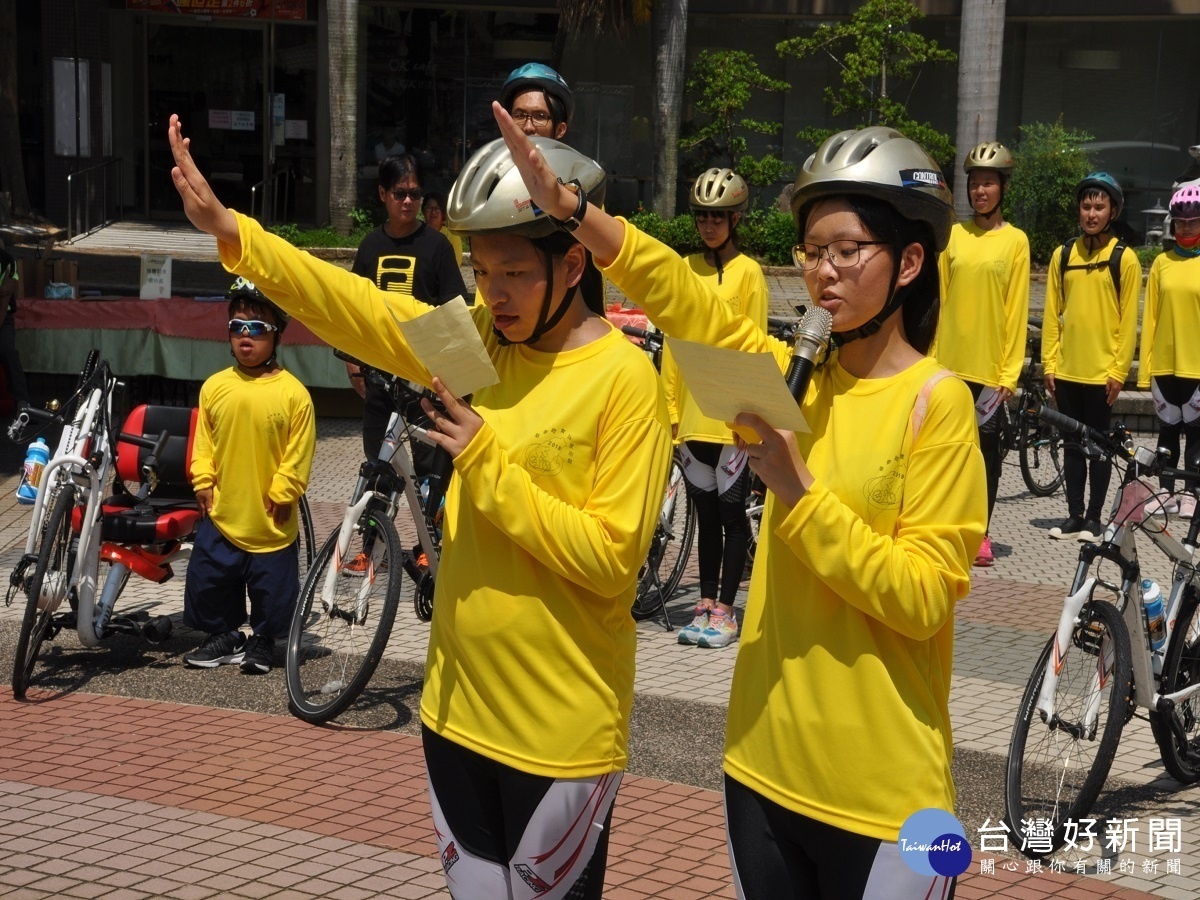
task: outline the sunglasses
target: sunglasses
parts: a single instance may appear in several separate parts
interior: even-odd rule
[[[421,200],[423,195],[420,190],[396,188],[389,191],[392,198],[398,202],[408,199],[417,202]]]
[[[250,320],[234,318],[229,321],[228,325],[230,335],[247,335],[251,337],[260,337],[278,330],[278,326],[259,320]]]

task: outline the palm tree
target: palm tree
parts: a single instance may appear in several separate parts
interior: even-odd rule
[[[996,139],[1006,0],[963,0],[962,7],[957,109],[955,174],[959,173],[967,154],[979,143]],[[964,219],[972,211],[964,183],[963,189],[955,191],[956,212]]]
[[[357,155],[356,151],[358,104],[356,77],[357,65],[359,0],[328,0],[328,33],[330,112],[330,181],[329,214],[332,228],[347,235],[351,228],[350,213],[357,203],[356,190]]]
[[[562,34],[578,35],[590,24],[595,34],[607,32],[624,38],[631,23],[637,25],[652,23],[655,52],[654,69],[656,87],[654,125],[655,154],[651,204],[655,212],[664,217],[673,217],[675,210],[678,146],[685,75],[688,0],[558,0]]]

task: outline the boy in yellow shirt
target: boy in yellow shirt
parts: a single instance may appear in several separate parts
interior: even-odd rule
[[[209,633],[198,649],[184,656],[186,666],[203,668],[239,663],[245,674],[266,674],[272,667],[275,638],[286,635],[299,590],[297,503],[306,490],[315,444],[315,414],[307,389],[277,363],[277,348],[288,319],[251,283],[239,277],[230,290],[228,311],[231,352],[237,364],[208,378],[200,390],[200,408],[190,474],[202,515],[188,567],[184,601],[184,625]],[[251,636],[247,639],[239,628],[247,620],[245,597],[249,593]]]

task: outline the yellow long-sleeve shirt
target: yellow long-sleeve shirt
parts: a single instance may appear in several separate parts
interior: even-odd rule
[[[971,221],[954,225],[948,246],[939,256],[941,310],[936,337],[929,354],[962,378],[991,387],[1002,387],[1014,392],[1023,366],[1029,306],[1030,252],[1026,233],[1008,223],[996,230],[982,230]]]
[[[1152,264],[1148,280],[1143,315],[1138,381],[1139,387],[1148,388],[1153,375],[1171,375],[1191,379],[1200,379],[1200,257],[1184,257],[1172,250],[1157,257]]]
[[[703,254],[692,254],[684,260],[697,278],[705,282],[714,296],[736,314],[745,314],[762,329],[766,330],[769,293],[761,267],[757,262],[741,253],[726,264],[719,279],[717,270],[706,262]],[[690,440],[721,444],[734,444],[732,432],[724,423],[703,415],[692,397],[668,348],[663,351],[662,378],[671,422],[678,425],[676,441],[680,443]]]
[[[652,537],[672,448],[658,376],[645,356],[615,329],[583,347],[554,354],[497,342],[485,304],[471,313],[501,381],[473,394],[472,405],[485,424],[458,457],[446,499],[442,555],[436,587],[421,713],[425,726],[478,753],[520,770],[550,777],[589,777],[623,769],[627,763],[629,714],[632,706],[636,635],[630,611],[638,571]],[[430,309],[411,297],[379,291],[372,283],[299,251],[239,215],[242,257],[221,246],[222,260],[230,270],[251,278],[266,294],[328,342],[374,366],[428,385],[432,378],[406,343],[390,312],[403,322]]]
[[[1061,266],[1062,246],[1055,250],[1048,267],[1043,331],[1042,358],[1044,373],[1082,384],[1103,385],[1109,378],[1124,383],[1133,360],[1141,279],[1141,267],[1136,255],[1129,249],[1121,257],[1121,296],[1117,298],[1115,286],[1107,263],[1117,242],[1114,235],[1105,246],[1094,252],[1088,252],[1082,237],[1075,240],[1070,248],[1068,266],[1092,265],[1091,269],[1069,268],[1063,279]]]
[[[930,392],[926,418],[915,443],[909,425],[917,397],[940,367],[928,357],[892,378],[857,379],[832,360],[816,373],[801,407],[813,432],[795,436],[816,483],[791,510],[768,496],[731,691],[725,749],[725,772],[785,807],[851,831],[894,842],[907,816],[927,806],[953,810],[949,700],[955,602],[969,591],[971,563],[986,531],[986,488],[970,392],[958,378],[943,378]],[[668,335],[742,350],[773,353],[783,378],[792,353],[744,316],[734,316],[719,306],[671,250],[627,225],[622,250],[606,272]]]
[[[266,511],[267,498],[277,504],[295,504],[306,491],[315,447],[316,432],[313,405],[307,389],[287,371],[256,378],[242,373],[236,366],[214,374],[202,384],[190,473],[194,491],[213,489],[212,521],[226,539],[246,552],[261,553],[284,549],[297,539],[299,515],[293,514],[281,528]]]

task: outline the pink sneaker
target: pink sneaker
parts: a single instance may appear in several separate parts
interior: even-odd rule
[[[985,536],[981,546],[974,561],[974,565],[978,567],[991,567],[994,563],[994,557],[991,542],[989,536]]]

